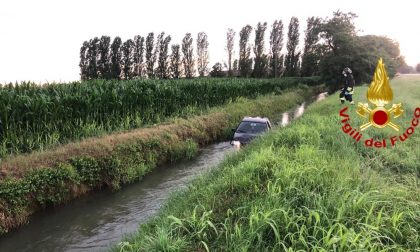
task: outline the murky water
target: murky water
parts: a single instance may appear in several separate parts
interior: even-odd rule
[[[285,126],[289,123],[290,119],[289,118],[289,112],[286,112],[282,114],[282,117],[280,125],[284,127]]]
[[[293,120],[298,118],[303,115],[304,112],[306,107],[310,104],[315,101],[316,102],[320,101],[326,98],[327,97],[327,93],[325,92],[326,93],[321,93],[311,99],[311,101],[307,103],[305,102],[288,111],[288,112],[283,113],[281,119],[277,124],[281,125],[283,127],[287,125]]]
[[[322,93],[321,93],[317,95],[316,100],[317,102],[322,100],[326,98],[328,95],[328,93],[326,92]]]
[[[5,236],[0,239],[0,251],[82,251],[103,251],[120,241],[124,234],[135,232],[139,224],[144,222],[156,213],[171,193],[181,188],[194,177],[216,165],[222,160],[226,153],[233,150],[228,141],[223,143],[215,144],[202,149],[199,156],[192,160],[156,169],[144,177],[142,181],[125,187],[117,192],[101,192],[81,198],[64,206],[46,210],[33,216],[32,221],[27,225]]]
[[[45,210],[34,215],[29,224],[0,238],[0,251],[55,251],[104,251],[121,240],[124,235],[137,231],[138,225],[145,222],[156,213],[171,193],[182,188],[196,176],[216,165],[221,161],[227,152],[236,150],[228,142],[224,142],[203,148],[195,159],[156,169],[144,177],[142,181],[125,187],[117,192],[103,191],[81,198],[63,206]],[[307,103],[300,104],[291,110],[282,114],[281,119],[277,124],[285,126],[291,121],[299,117],[303,114],[306,107],[310,102],[322,100],[326,97],[326,93],[322,93]]]

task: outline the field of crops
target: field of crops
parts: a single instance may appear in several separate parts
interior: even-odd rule
[[[338,99],[338,93],[320,103],[310,106],[301,118],[291,123],[288,127],[274,130],[227,160],[216,169],[190,184],[187,189],[172,196],[160,215],[140,227],[138,232],[115,247],[114,251],[420,251],[420,191],[419,187],[420,171],[420,134],[418,126],[408,139],[394,147],[380,148],[364,146],[362,142],[356,143],[343,132],[339,112],[342,107]],[[401,78],[393,81],[394,103],[402,102],[406,115],[392,121],[406,129],[412,123],[414,110],[420,105],[420,79]],[[397,133],[392,129],[370,128],[363,132],[364,138],[388,139]],[[365,121],[356,114],[356,105],[348,109],[351,125],[362,125]],[[366,102],[366,87],[356,87],[355,101]]]
[[[81,138],[98,135],[115,131],[136,128],[149,124],[159,122],[168,117],[179,116],[185,113],[223,104],[230,101],[234,101],[239,97],[255,97],[260,94],[277,93],[287,88],[294,88],[300,83],[308,85],[314,85],[319,83],[319,78],[248,79],[197,78],[189,80],[147,80],[113,81],[98,80],[79,83],[61,84],[52,84],[40,86],[29,83],[24,83],[17,85],[12,84],[0,86],[0,158],[12,153],[29,152]]]

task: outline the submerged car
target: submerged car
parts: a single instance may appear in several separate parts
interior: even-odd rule
[[[254,117],[244,117],[240,124],[239,124],[237,128],[232,130],[234,133],[231,144],[237,146],[248,144],[251,140],[269,130],[272,128],[271,124],[268,118]]]

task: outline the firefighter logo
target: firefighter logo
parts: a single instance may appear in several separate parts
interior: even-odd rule
[[[357,114],[364,118],[369,118],[369,122],[366,123],[360,126],[360,130],[362,131],[372,126],[379,128],[384,128],[388,126],[395,130],[395,131],[399,131],[400,127],[391,121],[391,117],[396,118],[402,115],[404,111],[401,103],[393,104],[389,110],[385,106],[392,101],[393,97],[393,93],[391,88],[389,84],[389,79],[382,58],[380,58],[377,65],[374,75],[373,80],[367,92],[367,98],[369,102],[375,105],[376,108],[370,109],[368,103],[363,104],[362,102],[358,104]]]

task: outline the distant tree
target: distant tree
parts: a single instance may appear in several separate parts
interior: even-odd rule
[[[229,28],[226,34],[226,49],[228,56],[228,75],[230,76],[234,75],[232,73],[232,58],[234,54],[234,44],[235,32],[233,29]]]
[[[420,64],[419,62],[416,66],[416,68],[415,68],[418,73],[420,73]]]
[[[368,82],[372,77],[372,75],[376,67],[377,62],[380,57],[384,60],[388,74],[390,77],[394,76],[397,71],[401,66],[405,64],[405,60],[401,57],[400,53],[399,44],[391,39],[383,36],[369,35],[357,37],[356,42],[356,46],[357,54],[352,56],[352,61],[355,62],[354,67],[354,71],[356,71],[357,76],[361,81]]]
[[[214,66],[213,64],[212,70],[210,72],[210,76],[215,77],[222,77],[224,76],[222,64],[219,62],[217,62]]]
[[[275,20],[272,26],[272,30],[270,36],[270,67],[271,77],[272,77],[276,78],[280,76],[283,70],[283,57],[281,53],[281,51],[283,47],[283,24],[281,20],[277,21],[278,20]]]
[[[252,71],[252,59],[250,58],[251,48],[249,44],[248,43],[252,29],[251,25],[246,25],[246,26],[242,28],[240,32],[239,49],[239,69],[241,77],[248,77],[251,75]]]
[[[407,65],[404,61],[403,65],[402,65],[398,68],[398,72],[399,72],[403,74],[407,74],[414,73],[416,71],[414,67]]]
[[[305,32],[305,41],[303,54],[302,59],[301,76],[312,76],[318,74],[318,66],[321,56],[321,49],[319,45],[318,46],[320,28],[322,21],[319,17],[311,17],[307,19],[307,28]]]
[[[194,75],[194,64],[193,45],[193,38],[191,37],[191,33],[187,33],[184,37],[183,39],[182,46],[183,58],[184,72],[186,77],[191,79]]]
[[[133,73],[134,77],[139,77],[140,79],[143,75],[143,64],[144,44],[144,37],[138,35],[134,37],[134,43],[133,62],[133,67],[134,65]]]
[[[97,66],[100,78],[107,79],[109,78],[110,64],[110,48],[111,38],[108,36],[102,36],[100,39],[98,49],[99,58],[98,59]]]
[[[162,78],[159,75],[158,70],[159,72],[159,54],[161,45],[164,38],[164,32],[161,33],[157,35],[154,47],[155,47],[153,54],[156,54],[157,67],[154,70],[154,75],[158,78]]]
[[[118,37],[115,37],[111,45],[110,62],[110,68],[111,66],[109,78],[113,79],[120,79],[121,67],[121,57],[122,59],[121,50],[121,46],[122,42],[121,38],[117,36]]]
[[[344,67],[351,67],[356,83],[366,82],[370,82],[379,57],[383,57],[385,61],[388,73],[392,77],[396,71],[395,69],[404,62],[399,53],[399,45],[384,37],[374,36],[357,36],[356,28],[354,24],[354,20],[357,16],[353,13],[346,13],[338,11],[333,13],[333,17],[325,19],[322,22],[320,35],[322,43],[322,57],[320,61],[319,70],[324,82],[328,84],[330,91],[334,91],[340,88],[342,84],[342,77],[341,73]]]
[[[207,74],[208,70],[209,57],[208,46],[209,45],[207,35],[205,32],[199,32],[197,38],[197,67],[200,78],[201,77],[205,76]]]
[[[152,32],[150,33],[149,33],[146,39],[146,56],[145,54],[146,60],[146,68],[147,74],[149,78],[154,78],[155,76],[154,70],[155,70],[156,55],[156,48],[154,52],[154,45],[155,47],[154,40],[154,33]]]
[[[171,57],[171,62],[170,69],[172,78],[176,78],[176,79],[180,78],[182,73],[181,70],[181,63],[180,46],[179,44],[175,44],[171,46],[171,52],[172,50]]]
[[[87,66],[88,68],[87,52],[89,45],[90,44],[86,41],[84,41],[82,46],[80,49],[80,61],[79,65],[80,69],[80,74],[81,80],[87,80],[88,78],[88,71]]]
[[[300,52],[296,50],[299,43],[299,22],[298,18],[294,17],[292,17],[289,24],[288,31],[287,52],[287,54],[285,58],[285,71],[284,75],[287,76],[298,76],[299,74],[299,62]]]
[[[233,62],[233,71],[236,75],[239,70],[239,68],[238,64],[239,66],[238,59],[235,59]]]
[[[400,67],[405,64],[406,64],[405,59],[405,57],[401,55],[399,56],[398,56],[396,60],[397,64],[399,67]],[[398,71],[398,67],[397,68],[396,72]]]
[[[341,87],[341,73],[344,67],[350,67],[357,83],[360,83],[361,79],[355,60],[356,55],[363,55],[361,49],[358,45],[358,40],[356,34],[356,30],[353,19],[357,17],[354,13],[345,13],[338,11],[333,13],[333,17],[324,19],[320,28],[320,35],[322,42],[322,56],[319,67],[320,72],[323,79],[330,87],[331,91],[335,91]]]
[[[304,52],[302,60],[301,72],[303,76],[319,74],[332,92],[336,90],[342,85],[342,70],[346,67],[350,67],[357,83],[370,82],[379,57],[384,59],[388,73],[392,77],[398,69],[408,71],[410,67],[406,65],[404,58],[401,56],[398,43],[386,37],[370,35],[364,36],[357,36],[356,28],[354,24],[354,20],[357,16],[353,13],[345,13],[340,11],[336,11],[331,18],[320,19],[318,18],[309,18],[306,32]]]
[[[164,37],[165,33],[163,31],[162,33],[158,35],[157,44],[158,47],[159,45],[159,50],[158,54],[159,54],[158,62],[158,66],[156,70],[156,75],[157,73],[158,78],[165,79],[169,78],[170,73],[169,68],[169,56],[168,54],[169,44],[171,40],[171,36],[167,35],[169,36]]]
[[[89,43],[87,54],[87,62],[88,60],[87,73],[88,79],[94,79],[98,78],[98,70],[97,61],[98,55],[99,39],[98,37],[94,37],[96,38],[90,40]]]
[[[266,54],[265,55],[264,41],[264,37],[267,26],[267,25],[266,21],[265,23],[258,23],[258,24],[255,31],[255,37],[254,52],[255,56],[254,65],[253,76],[257,78],[261,78],[266,76],[268,64],[268,58]]]
[[[162,58],[163,58],[165,63],[164,65],[164,69],[165,75],[164,77],[165,79],[170,77],[170,65],[169,50],[169,44],[171,40],[171,36],[168,35],[163,42],[164,42],[163,44],[164,52]]]
[[[128,39],[127,41],[123,43],[122,48],[122,68],[124,76],[124,80],[125,78],[127,80],[132,78],[133,61],[134,43],[132,39]]]

